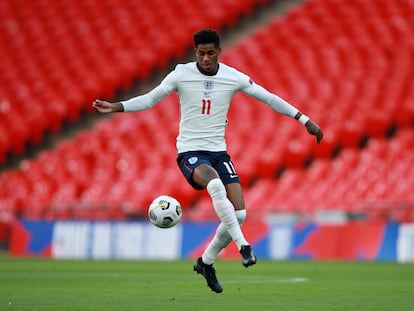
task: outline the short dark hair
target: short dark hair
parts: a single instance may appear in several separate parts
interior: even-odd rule
[[[195,47],[196,47],[201,44],[213,44],[217,47],[220,47],[220,37],[218,33],[214,30],[210,29],[203,29],[193,34],[194,43]]]

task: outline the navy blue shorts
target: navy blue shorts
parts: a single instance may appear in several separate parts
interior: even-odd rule
[[[187,152],[181,153],[177,155],[177,163],[179,167],[189,184],[194,188],[198,190],[204,189],[192,181],[192,175],[195,168],[201,164],[205,163],[209,165],[215,169],[218,173],[222,181],[225,185],[231,183],[235,182],[240,183],[240,180],[238,176],[234,166],[230,159],[230,157],[226,151],[215,152],[203,151],[191,151]]]

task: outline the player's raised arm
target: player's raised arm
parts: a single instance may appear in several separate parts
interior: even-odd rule
[[[93,103],[93,107],[98,111],[102,113],[125,112],[136,112],[146,110],[151,108],[155,105],[160,102],[176,89],[176,78],[175,71],[172,71],[162,80],[160,84],[153,89],[147,93],[133,97],[129,99],[118,102],[113,103],[97,99]]]
[[[247,79],[248,77],[246,75],[243,81],[250,81],[248,83],[244,82],[244,88],[241,88],[243,92],[265,103],[273,109],[273,110],[293,118],[293,117],[306,127],[309,134],[317,136],[316,137],[317,144],[323,139],[323,134],[319,126],[314,122],[307,116],[303,114],[295,107],[280,97],[275,94],[270,92],[261,86],[254,83],[252,79]]]
[[[93,103],[93,107],[98,111],[101,113],[105,113],[122,112],[124,111],[124,107],[122,103],[118,102],[114,103],[96,99]]]

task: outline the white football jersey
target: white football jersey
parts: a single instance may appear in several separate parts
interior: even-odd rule
[[[179,153],[189,151],[226,151],[226,145],[224,136],[227,123],[227,115],[232,98],[236,92],[241,91],[267,104],[273,109],[290,117],[294,117],[298,111],[297,109],[279,97],[253,82],[251,78],[232,67],[219,62],[219,71],[213,76],[203,74],[199,71],[195,61],[185,64],[178,64],[174,70],[170,72],[158,86],[148,93],[122,102],[125,111],[139,111],[151,108],[175,90],[178,94],[181,118],[179,132],[176,145]]]

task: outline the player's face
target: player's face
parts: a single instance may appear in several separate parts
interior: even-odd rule
[[[216,70],[218,65],[218,58],[220,54],[222,48],[218,47],[217,47],[213,44],[200,44],[195,49],[197,61],[202,70],[203,70],[208,73],[215,73]]]

